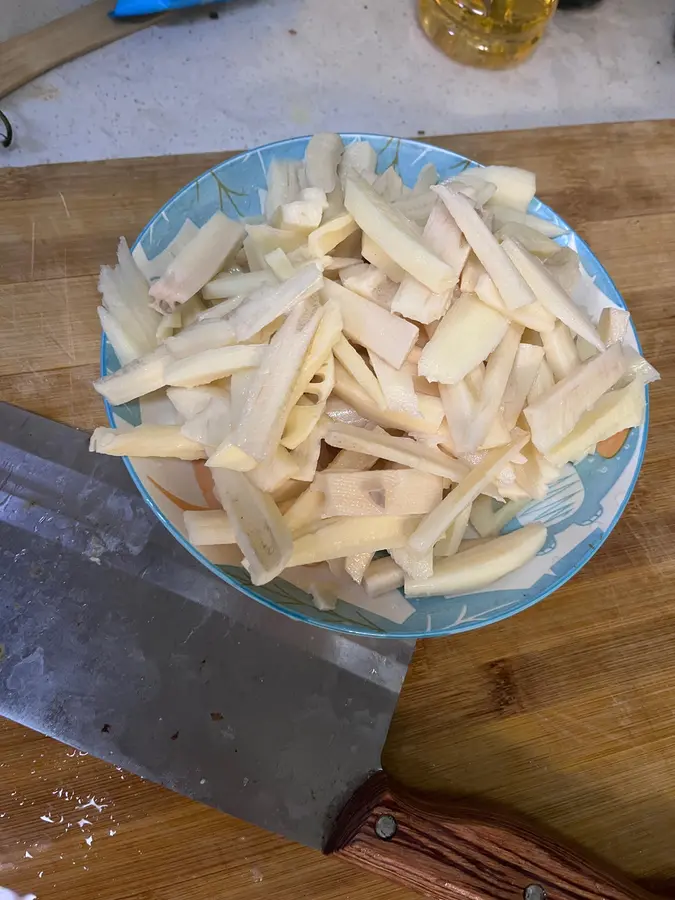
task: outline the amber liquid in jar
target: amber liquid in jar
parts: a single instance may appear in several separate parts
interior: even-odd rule
[[[548,22],[555,12],[558,0],[475,0],[419,0],[419,14],[422,27],[430,39],[451,58],[461,63],[486,68],[498,69],[513,66],[527,58],[540,40]]]

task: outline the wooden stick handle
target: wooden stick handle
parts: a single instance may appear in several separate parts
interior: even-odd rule
[[[438,900],[613,900],[653,900],[653,896],[602,865],[586,858],[575,849],[565,846],[555,838],[544,835],[499,810],[464,801],[455,802],[436,796],[416,794],[391,783],[383,772],[371,778],[356,794],[339,817],[326,851]]]
[[[114,0],[96,0],[92,4],[25,34],[8,40],[0,44],[0,99],[40,75],[61,64],[151,25],[168,13],[164,13],[121,20],[110,18],[109,13],[114,6]]]

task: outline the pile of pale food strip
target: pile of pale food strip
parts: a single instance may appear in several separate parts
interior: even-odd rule
[[[406,597],[459,594],[478,589],[525,564],[543,547],[547,529],[535,523],[499,537],[500,530],[532,499],[543,498],[564,464],[581,460],[600,441],[643,422],[646,384],[658,373],[623,341],[630,323],[628,313],[611,305],[580,266],[577,253],[554,242],[555,226],[526,212],[536,190],[533,174],[511,167],[472,168],[440,185],[433,165],[423,168],[414,187],[406,187],[393,167],[376,176],[376,153],[366,141],[344,146],[338,135],[320,134],[310,139],[304,161],[273,160],[261,200],[266,215],[239,222],[217,212],[199,229],[188,220],[170,246],[153,260],[121,243],[118,267],[101,272],[101,323],[123,367],[94,384],[113,406],[165,388],[181,425],[142,424],[131,430],[95,429],[91,449],[117,455],[206,459],[223,510],[185,513],[186,535],[197,546],[237,543],[253,584],[263,585],[290,568],[309,566],[304,582],[319,606],[333,607],[339,594],[358,604],[361,599],[390,593],[403,584]],[[596,322],[587,311],[588,302],[603,311]]]

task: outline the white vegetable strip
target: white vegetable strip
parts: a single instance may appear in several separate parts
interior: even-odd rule
[[[250,457],[260,462],[278,446],[283,433],[289,411],[289,399],[306,353],[318,326],[321,316],[320,310],[310,301],[304,301],[295,307],[274,337],[259,367],[240,420],[234,432],[209,459],[208,466],[215,467],[227,464],[229,446],[237,447]]]
[[[518,501],[510,500],[495,509],[493,498],[481,494],[474,502],[471,508],[470,523],[481,537],[489,537],[497,535],[505,525],[515,518],[528,501],[524,500]]]
[[[392,366],[376,354],[369,350],[369,358],[388,408],[395,411],[400,411],[415,417],[419,416],[419,406],[413,383],[414,368],[405,362],[398,370]]]
[[[368,141],[361,140],[350,143],[344,148],[342,158],[339,165],[339,173],[343,183],[351,171],[359,174],[372,184],[376,179],[375,171],[377,163],[377,153]]]
[[[342,472],[330,471],[317,474],[314,484],[315,489],[321,491],[326,496],[322,516],[326,518],[335,516],[414,515],[427,513],[442,500],[442,481],[441,477],[412,469],[393,469],[356,472]]]
[[[471,450],[484,446],[488,441],[491,432],[498,420],[498,416],[519,349],[522,332],[522,326],[510,324],[502,341],[487,362],[480,398],[472,425],[470,426],[468,443]],[[504,442],[492,434],[493,442],[498,445]],[[510,431],[503,422],[504,430]]]
[[[222,348],[206,350],[192,356],[181,359],[172,359],[166,366],[164,373],[164,384],[173,386],[193,387],[209,383],[231,375],[235,371],[259,366],[267,350],[266,345],[236,345]]]
[[[234,344],[236,339],[231,325],[225,320],[216,320],[214,321],[197,321],[177,334],[166,339],[165,345],[174,358],[185,358],[206,350],[224,347]]]
[[[391,307],[392,300],[397,290],[396,283],[387,277],[385,273],[372,264],[364,263],[358,263],[340,271],[340,281],[348,289],[370,300],[387,309]]]
[[[212,452],[225,438],[232,428],[231,408],[229,396],[225,391],[220,391],[210,399],[205,407],[185,422],[181,428],[181,432],[187,437],[203,445],[208,452]],[[172,390],[181,390],[179,387]]]
[[[169,387],[166,393],[168,398],[181,417],[187,420],[203,412],[214,398],[228,398],[228,393],[224,388],[212,385],[192,388]]]
[[[471,249],[460,229],[445,205],[440,199],[430,192],[429,196],[433,198],[434,204],[424,228],[423,235],[424,239],[432,250],[442,259],[449,264],[456,273],[461,273],[466,263]]]
[[[556,321],[554,316],[550,313],[538,302],[519,307],[515,309],[507,309],[494,283],[487,273],[483,273],[478,279],[475,290],[480,300],[488,306],[500,312],[516,323],[540,333],[549,332],[553,330]]]
[[[264,257],[269,253],[279,248],[288,253],[302,246],[307,239],[306,231],[290,230],[276,228],[268,224],[247,224],[245,227],[247,235],[246,241],[250,240],[254,246],[254,254],[258,254],[256,262],[256,269],[264,269]],[[245,241],[244,248],[248,247]]]
[[[169,265],[164,275],[151,286],[149,294],[153,299],[153,306],[161,312],[171,312],[176,306],[184,303],[200,290],[241,246],[245,233],[242,225],[230,219],[218,210],[199,231],[195,237],[183,248]]]
[[[507,238],[501,246],[528,283],[539,301],[549,312],[564,323],[574,332],[599,349],[603,349],[604,346],[594,326],[584,311],[573,302],[543,264],[534,256],[512,239]]]
[[[234,530],[230,523],[226,514],[223,510],[204,510],[202,511],[185,511],[183,515],[188,539],[192,544],[208,546],[237,543]]]
[[[393,315],[376,304],[348,290],[341,285],[324,279],[323,294],[327,299],[335,299],[339,304],[342,316],[344,333],[349,338],[377,354],[395,368],[400,368],[416,341],[420,330],[411,323]]]
[[[531,172],[520,168],[507,166],[492,165],[484,167],[473,167],[466,170],[458,177],[465,183],[478,185],[488,183],[494,185],[495,190],[490,202],[526,212],[535,194],[536,188],[536,182],[535,175]]]
[[[322,189],[327,195],[333,191],[337,183],[337,168],[344,149],[341,137],[337,134],[324,132],[313,135],[308,143],[305,153],[305,167],[308,185]]]
[[[576,425],[584,413],[594,405],[625,373],[627,366],[621,345],[615,344],[594,358],[582,364],[570,375],[557,383],[552,389],[525,408],[524,414],[530,428],[533,442],[538,449],[545,453],[561,441]]]
[[[505,447],[499,447],[487,452],[482,462],[470,471],[444,499],[437,507],[424,518],[411,537],[407,545],[413,553],[421,555],[427,552],[442,536],[461,512],[472,503],[499,474],[503,468],[516,456],[528,440],[528,435],[523,433]]]
[[[556,254],[560,249],[560,245],[540,232],[523,223],[515,222],[507,222],[499,228],[495,234],[496,239],[501,242],[508,237],[514,238],[528,251],[544,259],[548,258]]]
[[[453,481],[459,481],[466,475],[467,469],[464,463],[446,455],[438,450],[420,445],[410,438],[396,437],[385,434],[375,434],[364,429],[332,422],[327,428],[324,439],[329,445],[362,453],[370,453],[374,456],[447,478]]]
[[[152,282],[162,276],[170,263],[198,232],[199,228],[193,221],[187,218],[176,235],[170,242],[165,249],[151,259],[148,259],[141,243],[137,243],[132,252],[133,259],[147,281]]]
[[[425,324],[439,320],[447,310],[451,301],[451,292],[447,291],[442,294],[435,294],[411,276],[406,276],[401,283],[391,302],[391,311]]]
[[[290,532],[272,498],[254,486],[244,474],[223,469],[212,471],[216,492],[234,530],[237,542],[248,564],[252,582],[257,585],[267,583],[282,572],[290,562],[293,550],[293,541]]]
[[[264,257],[265,263],[272,271],[279,282],[284,282],[295,275],[296,269],[285,252],[280,247],[270,253]]]
[[[374,556],[374,552],[361,552],[353,555],[345,559],[345,571],[357,584],[361,584],[366,570],[367,570]]]
[[[294,542],[293,552],[289,565],[306,565],[326,560],[352,556],[358,553],[369,552],[405,546],[406,541],[418,522],[418,518],[413,516],[378,516],[374,517],[345,517],[329,522],[315,532],[297,537]]]
[[[118,265],[113,268],[101,266],[98,288],[102,296],[103,305],[119,324],[124,332],[135,337],[135,341],[143,348],[143,354],[152,351],[156,346],[156,334],[161,315],[149,307],[149,288],[147,282],[134,262],[124,238],[120,238],[117,251]]]
[[[515,427],[526,401],[535,379],[544,355],[544,348],[526,343],[521,343],[518,348],[510,375],[504,392],[502,412],[505,428],[510,431]]]
[[[530,524],[516,531],[462,551],[446,560],[436,560],[434,576],[425,580],[405,579],[405,592],[407,597],[422,597],[440,594],[444,595],[461,594],[477,590],[490,584],[525,564],[536,555],[545,543],[547,531],[544,525]]]
[[[614,307],[606,307],[601,312],[598,323],[598,332],[602,340],[606,346],[616,343],[620,343],[626,335],[630,321],[630,315],[627,310]]]
[[[205,284],[201,292],[205,300],[229,299],[242,295],[248,295],[262,287],[277,284],[278,280],[270,270],[266,269],[244,273],[222,274]]]
[[[536,298],[532,291],[506,254],[478,213],[465,197],[445,185],[439,185],[432,188],[442,200],[455,220],[476,255],[494,282],[507,308],[512,309],[533,303]]]
[[[298,197],[300,192],[299,170],[303,164],[294,160],[287,160],[275,158],[269,164],[267,170],[267,194],[265,204],[265,215],[268,221],[272,220],[278,208],[283,204],[293,201]]]
[[[135,328],[131,331],[127,331],[119,321],[105,307],[100,306],[97,310],[101,326],[112,346],[121,365],[125,366],[146,353],[147,343],[141,335],[140,340]]]
[[[580,360],[574,340],[568,327],[558,320],[553,331],[545,334],[541,334],[542,343],[546,354],[546,360],[553,374],[558,381],[571,374],[580,365]],[[597,352],[594,347],[593,353]]]
[[[439,430],[444,414],[440,398],[426,395],[417,395],[420,417],[414,417],[407,414],[379,407],[357,382],[340,364],[336,362],[334,393],[365,419],[377,424],[382,427],[423,434],[435,435]]]
[[[540,365],[536,376],[532,386],[528,394],[527,402],[531,405],[540,397],[548,392],[554,386],[555,382],[553,375],[545,359],[543,359]]]
[[[450,557],[457,553],[466,533],[469,523],[472,505],[468,505],[457,516],[448,529],[445,534],[434,546],[433,551],[434,557]]]
[[[316,264],[309,264],[298,271],[293,277],[278,285],[263,288],[251,295],[248,300],[234,311],[228,320],[239,341],[248,339],[279,317],[288,313],[299,303],[319,290],[324,284],[321,268]]]
[[[440,385],[440,394],[454,451],[458,454],[466,453],[473,449],[471,445],[471,431],[477,408],[476,398],[468,385],[468,377],[452,385]]]
[[[333,349],[335,357],[356,381],[362,390],[366,392],[373,402],[381,409],[385,409],[387,404],[377,378],[359,354],[345,338],[341,337],[336,343]]]
[[[364,179],[350,172],[347,177],[345,192],[345,205],[363,231],[384,250],[390,258],[435,293],[442,293],[452,288],[457,281],[457,273],[427,248],[418,232],[408,219],[380,197]]]
[[[431,381],[446,384],[456,384],[489,355],[501,341],[509,326],[508,320],[500,313],[488,307],[469,294],[458,297],[441,321],[433,336],[423,349],[418,368],[419,374]]]
[[[262,491],[272,494],[285,484],[291,479],[297,477],[298,471],[298,465],[292,454],[282,446],[278,446],[265,460],[257,465],[247,473],[249,480]]]
[[[544,265],[560,286],[565,292],[571,296],[577,285],[580,279],[580,263],[578,255],[571,247],[564,246],[559,248],[558,252],[544,260]]]
[[[333,250],[351,235],[359,229],[351,214],[344,213],[327,221],[309,235],[307,242],[309,254],[314,257],[321,257]]]
[[[561,465],[567,462],[576,462],[584,458],[598,442],[605,440],[623,429],[640,426],[644,420],[645,406],[645,386],[639,381],[634,381],[625,387],[608,393],[601,397],[593,407],[582,415],[575,427],[561,442],[546,452],[547,459],[555,465]]]
[[[342,337],[342,319],[338,303],[328,300],[320,310],[320,320],[308,351],[305,357],[291,394],[289,405],[294,406],[310,387],[315,376],[331,356],[336,343]],[[325,373],[323,378],[328,377]]]
[[[362,257],[381,271],[391,280],[396,283],[402,282],[406,276],[405,270],[388,255],[374,240],[364,233],[362,239],[361,253]]]
[[[167,365],[171,362],[172,358],[166,348],[161,347],[147,355],[135,360],[121,368],[116,372],[96,380],[93,384],[94,388],[109,402],[114,406],[121,405],[160,388],[167,384],[165,380]]]
[[[328,398],[334,387],[334,357],[330,356],[316,373],[300,399],[290,410],[286,422],[281,442],[289,450],[296,449],[302,442],[306,440],[318,424],[323,414]]]
[[[368,594],[374,597],[403,586],[404,580],[403,570],[397,565],[391,557],[387,556],[372,560],[363,577],[363,583]]]
[[[396,549],[392,548],[389,552],[396,563],[401,568],[405,575],[415,579],[424,579],[429,578],[433,575],[434,567],[434,560],[433,551],[428,552],[421,557],[411,553],[408,548],[402,548]]]
[[[390,166],[378,175],[373,183],[373,189],[386,200],[390,202],[400,198],[403,193],[403,184],[400,176],[393,166]]]
[[[208,321],[220,319],[228,315],[241,305],[247,298],[241,294],[235,297],[221,301],[214,306],[206,309],[198,314],[197,321]]]
[[[91,435],[89,450],[104,454],[116,456],[149,457],[166,457],[189,460],[203,459],[206,455],[202,446],[184,436],[178,425],[164,425],[142,424],[126,431],[102,427],[97,427]]]

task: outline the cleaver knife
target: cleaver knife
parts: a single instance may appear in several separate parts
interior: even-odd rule
[[[0,635],[5,649],[0,662],[0,714],[223,811],[327,853],[331,853],[427,895],[445,900],[646,900],[650,895],[572,848],[496,809],[408,791],[381,772],[380,756],[414,645],[407,641],[357,638],[296,622],[253,601],[213,576],[170,536],[138,494],[120,460],[88,453],[88,435],[0,402]]]

